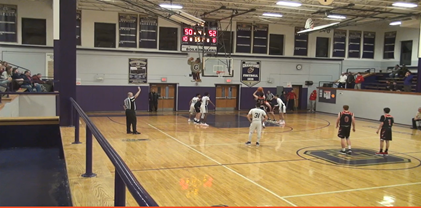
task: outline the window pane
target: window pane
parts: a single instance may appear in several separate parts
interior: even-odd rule
[[[176,28],[160,27],[159,30],[159,50],[164,50],[177,51],[178,35],[178,29]]]
[[[270,55],[284,55],[284,35],[274,34],[270,34],[269,54]]]
[[[329,51],[329,38],[317,37],[316,46],[316,57],[328,57]]]
[[[46,45],[46,20],[44,19],[38,19],[22,18],[22,44],[41,45]]]
[[[232,53],[233,41],[233,32],[229,31],[219,31],[218,42],[218,52],[221,53]]]
[[[95,23],[95,35],[94,41],[95,39],[94,47],[111,48],[115,48],[116,46],[116,24],[106,23]]]

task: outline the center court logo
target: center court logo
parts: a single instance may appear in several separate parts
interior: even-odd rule
[[[390,164],[405,163],[411,163],[411,159],[406,158],[394,155],[390,155],[387,157],[380,157],[375,155],[375,151],[371,150],[364,149],[360,149],[356,148],[358,149],[353,149],[353,152],[351,156],[345,155],[339,153],[338,149],[330,149],[312,150],[308,150],[304,152],[304,154],[333,164],[340,165],[355,166],[359,167],[364,166],[369,166]]]

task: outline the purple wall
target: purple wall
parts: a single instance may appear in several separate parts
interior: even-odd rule
[[[129,91],[136,93],[138,88],[135,86],[76,86],[77,99],[76,100],[82,108],[83,110],[88,112],[95,111],[123,111],[123,102],[126,97]],[[138,110],[142,110],[146,111],[148,108],[148,98],[149,86],[142,86],[141,89],[142,91],[137,100],[136,104]]]
[[[199,93],[203,96],[207,91],[210,95],[210,99],[215,105],[216,101],[216,95],[215,97],[216,92],[216,88],[214,87],[179,87],[178,90],[178,109],[181,110],[189,110],[190,106],[189,105],[190,100],[198,93]],[[209,105],[207,109],[212,110],[215,108],[211,105]]]
[[[77,101],[84,111],[90,112],[95,111],[123,111],[122,104],[123,106],[123,101],[126,97],[129,91],[134,93],[138,90],[136,86],[77,86]],[[204,94],[206,92],[210,93],[211,102],[216,102],[216,87],[178,87],[178,110],[188,110],[189,106],[188,104],[192,97],[193,97],[198,93]],[[255,106],[255,102],[252,95],[258,87],[241,87],[241,97],[240,101],[241,105],[241,110],[249,110]],[[137,109],[141,111],[148,111],[148,100],[149,86],[141,86],[142,91],[136,103],[137,105]],[[303,88],[301,96],[301,102],[303,102],[302,107],[307,107],[307,89]],[[266,93],[268,89],[272,92],[276,92],[276,88],[264,88]],[[214,110],[213,106],[209,106],[209,110]],[[286,91],[290,91],[287,88]]]

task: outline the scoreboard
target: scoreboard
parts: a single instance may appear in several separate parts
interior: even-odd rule
[[[181,51],[186,52],[203,52],[201,51],[208,52],[216,52],[217,50],[218,38],[218,33],[216,29],[206,27],[184,27],[182,32]]]

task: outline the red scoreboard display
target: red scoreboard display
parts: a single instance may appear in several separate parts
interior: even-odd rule
[[[209,52],[216,52],[217,50],[218,37],[217,30],[209,29],[205,27],[200,29],[192,27],[184,27],[182,32],[182,40],[181,51],[186,52],[196,52],[200,51]]]

